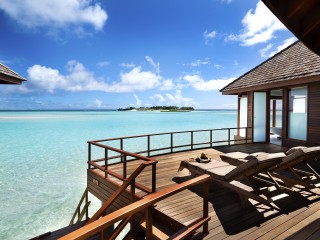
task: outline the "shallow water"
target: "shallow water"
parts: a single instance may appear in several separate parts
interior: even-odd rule
[[[237,111],[199,111],[178,113],[144,112],[90,111],[66,112],[39,111],[41,112],[0,112],[0,198],[1,208],[0,229],[0,239],[26,239],[67,225],[85,188],[86,182],[87,141],[90,140],[141,134],[174,131],[236,127]]]

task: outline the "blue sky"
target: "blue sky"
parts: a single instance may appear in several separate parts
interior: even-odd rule
[[[0,61],[27,79],[21,86],[0,86],[0,109],[106,109],[130,106],[172,105],[185,106],[193,106],[200,109],[225,109],[236,108],[237,96],[223,96],[219,91],[222,87],[295,41],[294,37],[270,12],[261,1],[253,0],[203,0],[199,1],[181,0],[99,0],[44,0],[40,1],[28,0],[0,0],[0,16],[1,38]]]

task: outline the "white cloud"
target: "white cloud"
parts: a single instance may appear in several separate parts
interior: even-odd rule
[[[180,90],[176,90],[175,95],[174,95],[167,93],[166,96],[168,100],[167,103],[167,105],[173,105],[181,107],[182,106],[194,106],[196,105],[193,99],[191,98],[187,98],[182,96],[182,91]]]
[[[160,85],[161,76],[149,71],[142,71],[141,67],[136,67],[128,72],[122,72],[120,75],[120,81],[111,83],[111,84],[105,82],[103,78],[96,78],[94,74],[86,69],[81,63],[73,60],[67,63],[67,75],[60,74],[59,70],[44,66],[38,65],[31,66],[28,70],[28,80],[29,91],[34,90],[43,90],[52,93],[57,90],[71,91],[75,92],[82,91],[93,91],[116,92],[123,92],[142,91],[154,88]]]
[[[219,90],[234,80],[236,78],[221,79],[211,80],[207,81],[203,80],[201,76],[197,75],[185,75],[182,79],[188,82],[190,86],[199,91],[210,91]]]
[[[211,65],[210,58],[206,57],[206,58],[202,60],[200,59],[193,60],[191,63],[182,63],[181,65],[185,66],[198,67],[202,65]],[[177,64],[179,64],[178,62]]]
[[[256,6],[255,10],[250,9],[242,20],[242,24],[244,27],[239,35],[231,34],[224,40],[231,41],[240,41],[242,46],[251,46],[260,43],[266,42],[270,40],[274,37],[275,32],[282,30],[286,30],[285,26],[278,20],[264,4],[263,2],[259,1]]]
[[[260,56],[263,57],[268,57],[267,51],[268,52],[273,46],[273,44],[268,44],[267,46],[262,49],[259,50]]]
[[[167,79],[167,80],[162,81],[161,85],[159,89],[162,90],[171,90],[177,88],[178,86],[177,87],[171,79]]]
[[[136,101],[136,102],[135,106],[138,107],[140,107],[142,103],[142,102],[141,98],[140,100],[139,97],[135,94],[133,95]]]
[[[108,88],[107,84],[100,80],[96,79],[93,73],[85,69],[85,67],[80,63],[73,60],[67,63],[67,75],[62,75],[58,70],[43,66],[39,65],[35,65],[27,69],[29,82],[32,88],[45,90],[52,93],[56,90],[75,91],[98,90],[102,90]]]
[[[218,64],[214,64],[214,68],[219,69],[223,68],[223,66]]]
[[[234,0],[222,0],[223,4],[224,2],[229,4],[230,3]]]
[[[188,98],[183,96],[181,90],[177,90],[176,89],[175,94],[166,93],[164,96],[160,94],[156,94],[150,97],[153,101],[154,101],[155,105],[172,105],[181,107],[182,106],[195,106],[196,104],[192,98]]]
[[[101,30],[103,27],[108,17],[106,11],[101,7],[99,3],[95,3],[91,0],[43,0],[39,1],[29,0],[0,0],[0,8],[13,19],[22,25],[30,28],[47,27],[59,28],[71,25],[74,26],[91,25],[96,30]],[[80,28],[76,28],[78,32]]]
[[[94,104],[97,106],[95,107],[101,108],[103,106],[103,102],[101,100],[97,99],[95,99]]]
[[[217,33],[216,31],[211,31],[210,33],[207,29],[203,34],[205,41],[206,44],[208,44],[210,40],[214,39],[216,37]]]
[[[295,37],[290,37],[292,38],[289,38],[283,41],[282,44],[277,47],[275,51],[271,52],[268,57],[271,57],[277,53],[281,51],[292,44],[297,40]]]
[[[196,67],[202,65],[210,65],[210,62],[208,58],[204,59],[206,60],[199,60],[199,59],[192,62],[191,63],[190,65],[194,67]]]
[[[151,57],[147,56],[145,58],[148,63],[154,68],[155,72],[159,74],[160,72],[160,65],[159,61],[158,63],[155,63]]]
[[[97,66],[101,67],[105,67],[109,65],[111,63],[107,61],[101,61],[97,63]]]
[[[120,75],[121,81],[122,82],[113,84],[112,89],[116,92],[122,92],[141,91],[151,89],[156,87],[160,85],[161,76],[149,71],[143,71],[142,72],[141,67],[134,67],[130,72],[122,73]]]
[[[161,105],[165,102],[165,98],[160,94],[154,94],[156,95],[149,97],[156,102],[156,105]]]
[[[136,65],[132,63],[121,63],[120,66],[126,68],[134,68]]]

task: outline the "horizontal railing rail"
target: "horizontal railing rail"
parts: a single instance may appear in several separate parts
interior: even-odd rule
[[[105,139],[93,140],[90,142],[96,142],[94,143],[102,142],[118,140],[123,139],[138,138],[142,137],[155,136],[165,135],[172,134],[176,134],[194,132],[202,132],[215,131],[226,130],[230,130],[251,129],[251,127],[236,127],[232,128],[227,128],[209,129],[191,130],[178,131],[172,132],[167,132],[148,134],[136,135],[124,137],[109,138]]]
[[[229,128],[209,129],[193,130],[169,132],[139,135],[123,137],[105,139],[89,141],[88,143],[97,146],[104,147],[108,146],[108,148],[114,151],[118,150],[119,154],[121,150],[125,150],[124,146],[127,141],[132,140],[143,141],[143,139],[147,139],[144,143],[140,143],[138,147],[144,147],[144,149],[134,151],[134,153],[139,155],[146,154],[146,157],[154,156],[158,155],[160,151],[168,151],[165,153],[171,153],[181,151],[197,149],[204,148],[204,144],[208,147],[212,147],[216,144],[223,145],[229,145],[234,144],[247,143],[252,140],[249,136],[248,130],[252,128],[249,127],[242,127],[238,128]],[[184,136],[183,141],[175,138],[180,134],[189,134],[189,136]],[[232,140],[231,135],[239,135],[240,131],[246,136],[242,137],[234,138]],[[197,141],[196,133],[207,133],[207,135],[198,137],[202,140]],[[109,160],[121,158],[121,154],[109,157]],[[104,158],[94,160],[94,162],[104,161]],[[112,144],[117,144],[120,148],[111,147]],[[132,159],[133,160],[137,159],[137,156],[131,155]],[[163,139],[152,139],[159,136]],[[152,147],[152,143],[154,143],[153,145],[159,147]],[[220,132],[221,136],[217,136]],[[167,142],[164,147],[164,142]],[[188,142],[185,141],[189,138]],[[186,148],[182,150],[181,148]]]
[[[102,217],[67,235],[59,239],[62,240],[75,240],[86,239],[97,234],[101,233],[101,239],[110,239],[105,234],[105,229],[120,221],[121,228],[130,221],[130,218],[141,211],[145,211],[146,217],[145,216],[146,224],[146,239],[152,239],[152,208],[157,202],[197,185],[202,184],[203,186],[203,206],[202,217],[195,220],[194,223],[197,228],[202,226],[204,235],[208,233],[208,222],[210,219],[208,212],[209,181],[210,177],[209,175],[203,175],[198,177],[176,185],[167,188],[163,190],[149,195],[140,200],[133,203]],[[197,229],[188,227],[184,229],[183,233],[173,235],[179,239],[179,236],[189,236]],[[111,232],[112,240],[120,231],[120,227],[115,229],[117,234]],[[201,224],[198,224],[200,220]]]

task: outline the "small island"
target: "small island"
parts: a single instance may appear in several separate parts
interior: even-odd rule
[[[192,107],[186,107],[168,106],[154,106],[150,107],[144,107],[134,108],[136,107],[119,108],[118,111],[152,111],[169,112],[187,112],[194,111],[194,108]]]

